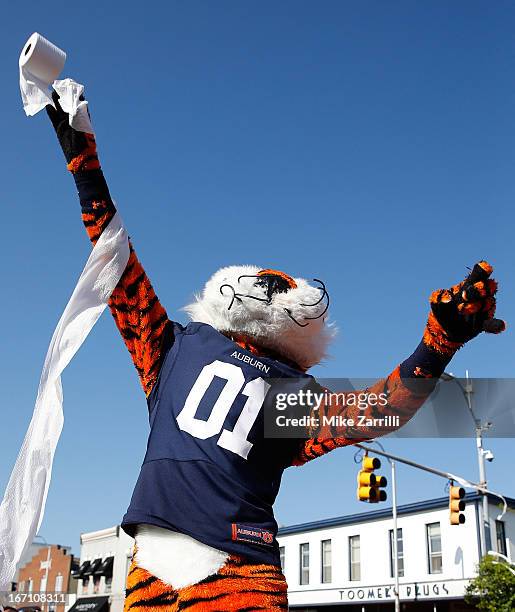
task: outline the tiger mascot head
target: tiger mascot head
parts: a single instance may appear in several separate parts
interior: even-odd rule
[[[229,266],[219,270],[209,279],[203,290],[185,310],[193,321],[209,324],[222,333],[238,341],[267,350],[305,370],[320,362],[326,355],[328,345],[335,334],[335,327],[327,322],[329,296],[323,282],[314,279],[316,286],[301,278],[294,278],[280,271],[252,266]]]

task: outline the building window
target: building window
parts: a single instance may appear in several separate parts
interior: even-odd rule
[[[42,577],[40,581],[40,589],[39,587],[40,592],[46,592],[47,588],[47,577],[46,575]]]
[[[349,579],[352,581],[357,581],[361,580],[360,563],[360,535],[349,536]]]
[[[89,590],[89,580],[90,580],[89,576],[87,577],[82,579],[82,594],[87,594]]]
[[[495,521],[496,529],[496,536],[497,552],[507,557],[507,552],[505,530],[505,525],[503,521],[497,520]]]
[[[17,587],[17,591],[20,592],[25,592],[25,581],[22,581],[18,583]]]
[[[94,576],[93,579],[93,593],[96,594],[100,593],[100,590],[101,576]]]
[[[280,558],[280,562],[281,568],[284,573],[285,569],[285,548],[284,546],[280,546],[279,549]]]
[[[62,592],[63,588],[63,576],[62,574],[58,574],[56,577],[55,582],[55,592]]]
[[[397,565],[398,571],[398,576],[403,578],[404,574],[403,544],[402,528],[397,528],[397,545],[398,561]],[[391,577],[394,577],[394,535],[393,537],[394,529],[389,530],[390,556],[390,573]]]
[[[33,593],[33,579],[31,578],[28,579],[27,588],[27,592],[31,593],[32,591]]]
[[[300,544],[300,585],[305,585],[309,584],[309,543]]]
[[[331,539],[321,541],[321,559],[322,563],[321,582],[324,583],[330,583],[332,580],[332,566]]]
[[[435,574],[442,573],[442,554],[441,537],[440,522],[426,524],[428,559],[429,574]]]
[[[112,587],[112,576],[107,576],[105,580],[105,593],[111,593]]]

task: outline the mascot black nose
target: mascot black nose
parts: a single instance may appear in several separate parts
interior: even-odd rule
[[[255,285],[257,286],[265,288],[268,300],[272,298],[275,293],[286,293],[289,289],[296,288],[297,286],[293,278],[282,272],[274,270],[267,270],[259,271]]]

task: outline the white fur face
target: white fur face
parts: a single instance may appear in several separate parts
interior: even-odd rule
[[[294,278],[295,287],[282,292],[274,292],[269,299],[266,284],[262,282],[264,277],[255,278],[262,269],[255,266],[230,266],[219,270],[207,282],[201,295],[196,295],[196,301],[184,308],[193,321],[207,323],[219,331],[233,333],[259,346],[270,349],[282,356],[293,361],[302,369],[306,369],[320,362],[326,355],[327,346],[335,334],[335,327],[326,323],[327,298],[322,289],[312,286],[304,279]]]

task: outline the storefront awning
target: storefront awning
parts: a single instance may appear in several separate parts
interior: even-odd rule
[[[108,612],[109,608],[108,597],[104,596],[99,596],[97,597],[81,598],[76,601],[74,605],[70,608],[68,612]]]
[[[86,577],[90,576],[95,575],[95,574],[102,564],[102,558],[98,558],[91,562],[91,563],[89,567],[82,574],[82,576]]]
[[[92,573],[96,576],[104,576],[107,578],[111,578],[113,573],[113,566],[114,558],[115,557],[111,556],[106,558],[96,570]]]
[[[82,578],[88,570],[92,562],[88,561],[84,561],[80,566],[78,570],[72,570],[71,574],[73,578],[78,579]]]

